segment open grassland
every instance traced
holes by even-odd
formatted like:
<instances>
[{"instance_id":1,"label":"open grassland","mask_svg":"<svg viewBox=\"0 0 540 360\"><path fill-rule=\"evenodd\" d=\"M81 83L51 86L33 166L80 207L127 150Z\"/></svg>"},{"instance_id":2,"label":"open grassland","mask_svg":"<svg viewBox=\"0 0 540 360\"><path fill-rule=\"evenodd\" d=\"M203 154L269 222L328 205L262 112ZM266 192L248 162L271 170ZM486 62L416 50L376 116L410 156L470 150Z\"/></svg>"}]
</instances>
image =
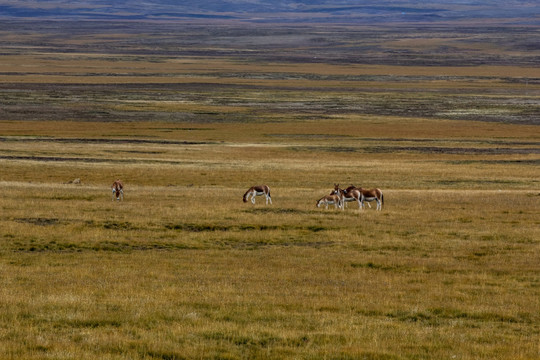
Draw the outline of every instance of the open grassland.
<instances>
[{"instance_id":1,"label":"open grassland","mask_svg":"<svg viewBox=\"0 0 540 360\"><path fill-rule=\"evenodd\" d=\"M537 137L523 135L496 141L481 138L481 130L463 138L438 138L436 126L431 146L452 147L456 152L425 154L423 141L406 140L407 149L398 151L403 145L374 133L378 141L345 138L343 146L332 137L314 136L313 126L300 128L290 124L259 125L259 129L282 136L246 136L244 124L222 126L227 142L210 141L222 127L205 131L181 130L186 143L143 135L145 130L162 124L137 124L133 142L86 142L66 124L58 123L58 132L68 131L74 138L8 136L2 142L2 164L1 269L2 345L7 357L31 359L54 358L144 358L153 359L210 358L450 358L471 359L513 358L530 359L538 356L540 280L540 236ZM384 211L360 210L352 203L345 211L317 209L314 201L331 190L334 182L353 183L384 188ZM273 205L241 203L241 196L250 184L264 181L272 185ZM125 202L111 202L109 183L119 175L126 183ZM389 147L388 153L366 151L372 146ZM486 124L495 128L515 127L518 135L521 125ZM509 151L533 147L533 155ZM75 178L82 178L82 184L65 184ZM467 141L462 154L459 141Z\"/></svg>"},{"instance_id":2,"label":"open grassland","mask_svg":"<svg viewBox=\"0 0 540 360\"><path fill-rule=\"evenodd\" d=\"M436 33L361 31L366 38L343 28L314 37L315 32L303 33L292 41L290 32L276 32L276 39L288 38L290 48L257 45L260 35L269 36L268 28L233 45L238 28L230 29L231 39L214 40L198 26L180 42L187 48L177 49L174 41L149 25L149 32L132 36L133 28L126 24L82 38L55 31L45 22L42 32L0 32L6 45L0 59L0 337L0 359L536 359L540 357L540 191L539 78L530 61L537 51L521 52L524 30L440 36ZM315 208L315 201L332 190L334 183L382 188L385 198L383 211L361 210L351 202L345 210ZM241 203L248 186L264 182L271 186L273 205ZM342 40L338 53L350 61L353 45L366 50L361 64L333 61L327 39ZM324 61L307 61L287 52L301 44L321 46ZM125 202L111 201L110 183L120 177L125 183ZM386 59L389 53L407 48L415 56L403 67L404 54L376 65L366 60ZM451 44L461 47L463 67L451 66L453 57L442 50ZM422 66L434 48L436 56L430 66Z\"/></svg>"}]
</instances>

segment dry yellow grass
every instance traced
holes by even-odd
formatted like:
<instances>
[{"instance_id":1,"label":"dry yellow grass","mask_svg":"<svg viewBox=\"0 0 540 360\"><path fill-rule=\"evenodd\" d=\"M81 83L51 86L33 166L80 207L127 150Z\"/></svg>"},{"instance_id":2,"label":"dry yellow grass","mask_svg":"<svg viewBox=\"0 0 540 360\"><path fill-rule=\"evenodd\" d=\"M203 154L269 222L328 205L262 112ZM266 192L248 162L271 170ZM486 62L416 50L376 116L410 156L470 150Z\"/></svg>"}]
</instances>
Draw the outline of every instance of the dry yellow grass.
<instances>
[{"instance_id":1,"label":"dry yellow grass","mask_svg":"<svg viewBox=\"0 0 540 360\"><path fill-rule=\"evenodd\" d=\"M352 206L344 212L317 210L303 195L319 194L318 189L276 189L273 207L244 205L240 201L241 189L222 187L127 187L125 203L112 203L104 187L30 186L26 184L4 184L3 209L11 209L9 218L3 217L2 269L4 284L1 293L4 325L2 339L6 356L18 358L68 357L87 358L208 358L359 357L392 357L529 358L536 356L538 329L538 264L534 255L538 250L537 193L521 191L520 195L481 191L386 191L387 203L383 213L367 210L361 215ZM217 190L219 195L208 195L206 190Z\"/></svg>"},{"instance_id":2,"label":"dry yellow grass","mask_svg":"<svg viewBox=\"0 0 540 360\"><path fill-rule=\"evenodd\" d=\"M53 51L56 43L77 50L89 44L103 50L133 39L130 34L105 33L82 37L58 36L46 26L47 34L0 34L9 46L0 57L3 105L0 126L0 359L396 359L539 359L540 315L539 137L534 116L538 93L537 68L517 66L403 66L276 62L234 58L157 55L135 44L125 48L132 54ZM421 61L444 44L477 54L501 55L501 61L517 57L483 39L416 38L414 42L387 32L372 54L379 57L381 48L400 49L414 46ZM351 202L345 210L315 208L315 201L332 190L334 183L382 188L385 196L383 211L360 210ZM265 182L272 188L273 206L245 204L240 199L249 186ZM111 201L110 183L120 177L125 183L125 202ZM153 35L143 34L145 42L171 55L168 40L153 44ZM188 47L190 51L211 51L208 44ZM356 45L346 34L341 43ZM50 49L35 45L47 39ZM281 56L288 50L274 49Z\"/></svg>"},{"instance_id":3,"label":"dry yellow grass","mask_svg":"<svg viewBox=\"0 0 540 360\"><path fill-rule=\"evenodd\" d=\"M210 124L211 130L155 135L162 124L144 123L122 124L122 131L148 140L166 138L207 141L221 134L225 142L199 144L121 143L85 144L75 139L103 137L97 124L42 123L38 126L10 122L3 135L54 135L75 140L59 143L53 138L43 142L16 136L3 141L2 154L13 157L1 159L1 269L3 285L0 291L1 322L0 341L6 358L150 359L215 358L353 358L396 359L400 358L527 359L538 357L539 263L538 170L518 155L480 155L404 153L363 153L366 140L344 138L343 142L311 136L320 133L345 134L348 127L330 121L305 127L292 123L258 125L256 134L250 124ZM345 211L315 209L315 200L330 191L334 182L383 187L385 197L384 211L359 210L351 203ZM506 134L509 143L527 137L520 126L470 123L468 136L456 129L444 138L442 129L420 120L416 129L411 121L410 134L459 147L463 139L478 141L480 147L497 147L481 137L487 127ZM264 181L272 185L273 206L243 204L240 197L250 184ZM392 132L384 139L382 120L397 126L391 118L366 120L380 146L394 146ZM125 202L112 202L109 184L117 176L126 182ZM358 152L333 152L330 147L357 145ZM271 133L308 136L270 138L261 135ZM82 185L62 183L81 177ZM410 138L407 145L422 145Z\"/></svg>"}]
</instances>

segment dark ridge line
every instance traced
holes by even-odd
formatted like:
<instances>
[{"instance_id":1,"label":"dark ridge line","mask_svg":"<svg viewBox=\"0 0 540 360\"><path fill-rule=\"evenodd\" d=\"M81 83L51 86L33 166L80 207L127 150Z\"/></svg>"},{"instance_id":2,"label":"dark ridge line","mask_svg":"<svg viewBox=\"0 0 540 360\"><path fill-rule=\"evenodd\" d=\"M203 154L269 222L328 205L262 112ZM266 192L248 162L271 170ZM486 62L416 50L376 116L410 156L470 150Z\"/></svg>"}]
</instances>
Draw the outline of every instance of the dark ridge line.
<instances>
[{"instance_id":1,"label":"dark ridge line","mask_svg":"<svg viewBox=\"0 0 540 360\"><path fill-rule=\"evenodd\" d=\"M0 141L9 142L7 141L18 142L48 142L71 143L79 143L102 144L154 144L177 145L197 145L214 144L211 142L199 142L178 140L160 140L138 139L109 139L87 138L45 138L41 137L37 138L22 138L0 137Z\"/></svg>"},{"instance_id":2,"label":"dark ridge line","mask_svg":"<svg viewBox=\"0 0 540 360\"><path fill-rule=\"evenodd\" d=\"M52 162L72 162L95 163L145 163L149 164L151 163L170 164L174 165L183 164L190 164L193 162L177 161L166 160L152 159L148 160L136 159L105 159L95 158L73 157L65 157L43 156L22 156L8 155L4 156L0 155L0 160L25 160L29 161Z\"/></svg>"}]
</instances>

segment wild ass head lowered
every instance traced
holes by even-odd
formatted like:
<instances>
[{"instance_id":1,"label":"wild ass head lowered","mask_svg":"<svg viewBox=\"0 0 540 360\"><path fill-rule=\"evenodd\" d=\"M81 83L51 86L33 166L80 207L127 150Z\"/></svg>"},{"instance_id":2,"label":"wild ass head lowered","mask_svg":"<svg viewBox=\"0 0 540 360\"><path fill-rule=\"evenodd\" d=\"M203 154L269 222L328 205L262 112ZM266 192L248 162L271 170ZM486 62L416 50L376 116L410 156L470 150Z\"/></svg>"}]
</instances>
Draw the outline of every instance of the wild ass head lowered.
<instances>
[{"instance_id":1,"label":"wild ass head lowered","mask_svg":"<svg viewBox=\"0 0 540 360\"><path fill-rule=\"evenodd\" d=\"M319 207L323 204L327 210L328 206L333 204L337 210L337 208L342 208L343 206L342 199L340 195L336 194L329 194L331 195L326 195L321 198L316 202L316 206Z\"/></svg>"},{"instance_id":2,"label":"wild ass head lowered","mask_svg":"<svg viewBox=\"0 0 540 360\"><path fill-rule=\"evenodd\" d=\"M256 185L258 186L253 186L251 187L244 193L243 198L243 202L247 202L250 198L251 196L251 201L254 205L255 203L255 197L264 195L266 199L266 203L267 205L270 201L270 204L272 204L272 198L271 200L270 190L269 186L265 185Z\"/></svg>"}]
</instances>

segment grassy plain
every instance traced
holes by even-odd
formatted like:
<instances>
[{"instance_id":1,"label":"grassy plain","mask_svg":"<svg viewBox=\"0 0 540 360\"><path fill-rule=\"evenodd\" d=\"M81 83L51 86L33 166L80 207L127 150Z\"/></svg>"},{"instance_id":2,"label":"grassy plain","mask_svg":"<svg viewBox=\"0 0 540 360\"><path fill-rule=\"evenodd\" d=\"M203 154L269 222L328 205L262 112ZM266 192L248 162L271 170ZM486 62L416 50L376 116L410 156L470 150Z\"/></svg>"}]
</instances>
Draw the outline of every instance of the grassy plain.
<instances>
[{"instance_id":1,"label":"grassy plain","mask_svg":"<svg viewBox=\"0 0 540 360\"><path fill-rule=\"evenodd\" d=\"M498 60L486 66L476 65L478 53L467 47L469 67L441 65L442 54L431 67L417 63L429 51L452 40L420 40L416 49L405 31L402 40L384 33L381 41L394 52L403 46L417 51L412 64L347 64L332 62L304 62L287 55L287 49L275 49L270 60L254 57L234 56L201 40L194 54L171 55L172 41L134 42L129 34L92 36L99 48L81 52L88 40L45 32L39 36L21 31L20 37L1 33L9 42L2 55L0 127L0 358L25 359L532 359L540 358L540 217L540 141L538 117L540 88L535 67L526 64L531 54L499 49L479 40L476 50L489 47ZM359 210L350 203L345 211L317 209L314 201L331 191L334 183L380 187L386 196L383 211ZM250 185L264 182L272 187L273 206L242 204L241 197ZM110 183L119 176L125 183L125 202L111 202ZM515 37L517 32L500 32L502 41ZM334 37L351 35L327 32Z\"/></svg>"}]
</instances>

